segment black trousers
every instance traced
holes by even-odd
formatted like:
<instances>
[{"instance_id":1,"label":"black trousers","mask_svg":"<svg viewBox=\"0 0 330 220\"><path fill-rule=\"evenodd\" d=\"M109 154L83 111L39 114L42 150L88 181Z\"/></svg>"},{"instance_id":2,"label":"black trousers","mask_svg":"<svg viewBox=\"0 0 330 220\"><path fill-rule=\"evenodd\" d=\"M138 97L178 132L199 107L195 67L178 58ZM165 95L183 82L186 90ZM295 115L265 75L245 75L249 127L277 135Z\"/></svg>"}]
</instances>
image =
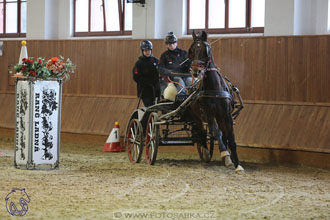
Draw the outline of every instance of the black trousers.
<instances>
[{"instance_id":1,"label":"black trousers","mask_svg":"<svg viewBox=\"0 0 330 220\"><path fill-rule=\"evenodd\" d=\"M143 97L145 98L142 98L143 103L145 107L148 107L154 105L154 100L155 102L154 98L147 97Z\"/></svg>"}]
</instances>

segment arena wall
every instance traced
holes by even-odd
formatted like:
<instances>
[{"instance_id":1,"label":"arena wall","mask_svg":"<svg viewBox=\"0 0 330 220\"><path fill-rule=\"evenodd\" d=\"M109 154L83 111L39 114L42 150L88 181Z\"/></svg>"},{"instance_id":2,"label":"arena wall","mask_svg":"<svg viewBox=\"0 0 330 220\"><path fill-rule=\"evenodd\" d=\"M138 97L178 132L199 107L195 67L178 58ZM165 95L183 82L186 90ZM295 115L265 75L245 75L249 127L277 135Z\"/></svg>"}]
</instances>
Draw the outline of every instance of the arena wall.
<instances>
[{"instance_id":1,"label":"arena wall","mask_svg":"<svg viewBox=\"0 0 330 220\"><path fill-rule=\"evenodd\" d=\"M238 144L255 148L264 148L322 152L330 153L330 75L329 71L330 49L330 35L316 36L250 37L226 38L209 38L215 61L222 72L240 89L242 97L246 104L244 109L236 122L235 129ZM64 83L63 90L62 117L62 132L68 132L86 134L108 135L115 121L119 121L121 126L125 128L128 118L137 105L136 86L132 78L132 68L137 58L140 54L139 44L140 40L122 39L102 39L98 40L32 40L27 43L29 57L52 57L61 55L72 60L77 66L76 74L71 77L70 81ZM20 50L20 41L14 40L4 41L3 54L0 58L0 98L1 108L0 127L9 128L14 128L14 102L15 80L9 76L8 69L18 61ZM166 49L162 40L153 40L154 46L153 54L157 57ZM187 49L191 43L191 39L180 39L178 43L180 48ZM123 128L120 135L124 134Z\"/></svg>"}]
</instances>

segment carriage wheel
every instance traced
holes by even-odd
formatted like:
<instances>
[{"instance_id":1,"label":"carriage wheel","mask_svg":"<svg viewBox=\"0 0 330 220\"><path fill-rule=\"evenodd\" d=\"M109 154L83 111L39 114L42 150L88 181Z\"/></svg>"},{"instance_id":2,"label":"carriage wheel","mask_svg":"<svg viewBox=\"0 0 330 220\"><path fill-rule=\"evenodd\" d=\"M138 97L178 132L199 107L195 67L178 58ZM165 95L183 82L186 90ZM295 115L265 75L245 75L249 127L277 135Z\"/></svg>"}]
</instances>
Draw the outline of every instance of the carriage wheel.
<instances>
[{"instance_id":1,"label":"carriage wheel","mask_svg":"<svg viewBox=\"0 0 330 220\"><path fill-rule=\"evenodd\" d=\"M127 146L128 156L131 163L138 163L140 162L143 150L144 141L143 140L143 131L141 123L136 119L132 119L129 124L125 140L125 145Z\"/></svg>"},{"instance_id":2,"label":"carriage wheel","mask_svg":"<svg viewBox=\"0 0 330 220\"><path fill-rule=\"evenodd\" d=\"M146 159L148 164L152 165L155 163L157 155L159 143L159 125L156 125L155 122L157 122L158 118L158 115L154 112L149 115L147 126L146 135L145 141L146 140L145 144L146 146Z\"/></svg>"},{"instance_id":3,"label":"carriage wheel","mask_svg":"<svg viewBox=\"0 0 330 220\"><path fill-rule=\"evenodd\" d=\"M207 139L206 144L207 144L206 148L204 147L199 143L197 143L197 149L201 160L207 163L211 161L213 155L214 143L214 139L213 135L209 134L209 131L207 134Z\"/></svg>"}]
</instances>

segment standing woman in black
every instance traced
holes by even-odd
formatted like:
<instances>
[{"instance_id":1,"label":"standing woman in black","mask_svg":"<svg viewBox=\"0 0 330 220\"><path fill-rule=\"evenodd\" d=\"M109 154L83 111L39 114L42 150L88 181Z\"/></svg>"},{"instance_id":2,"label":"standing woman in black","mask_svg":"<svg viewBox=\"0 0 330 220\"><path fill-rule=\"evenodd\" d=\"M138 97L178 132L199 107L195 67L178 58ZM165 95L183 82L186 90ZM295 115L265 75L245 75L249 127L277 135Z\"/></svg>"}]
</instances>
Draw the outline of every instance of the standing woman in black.
<instances>
[{"instance_id":1,"label":"standing woman in black","mask_svg":"<svg viewBox=\"0 0 330 220\"><path fill-rule=\"evenodd\" d=\"M148 107L155 104L155 99L160 97L160 88L158 68L158 59L152 55L152 44L150 40L145 40L141 42L140 46L142 54L138 59L133 69L133 78L137 85L137 91L138 97L142 99L144 106Z\"/></svg>"}]
</instances>

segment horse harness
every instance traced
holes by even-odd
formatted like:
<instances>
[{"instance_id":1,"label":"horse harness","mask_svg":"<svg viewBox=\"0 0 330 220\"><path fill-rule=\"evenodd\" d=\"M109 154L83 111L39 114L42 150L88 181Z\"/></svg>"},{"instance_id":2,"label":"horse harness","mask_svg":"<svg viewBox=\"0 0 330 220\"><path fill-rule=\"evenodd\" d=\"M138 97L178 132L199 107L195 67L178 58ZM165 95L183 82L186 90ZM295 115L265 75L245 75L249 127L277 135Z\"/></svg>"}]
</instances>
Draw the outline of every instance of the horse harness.
<instances>
[{"instance_id":1,"label":"horse harness","mask_svg":"<svg viewBox=\"0 0 330 220\"><path fill-rule=\"evenodd\" d=\"M212 98L229 99L232 104L233 109L232 116L233 119L236 119L244 107L243 101L240 95L240 91L237 87L232 85L230 81L227 77L222 77L221 73L219 72L218 68L204 68L199 75L201 78L199 85L194 92L196 97L198 97L194 100L198 101L201 98ZM216 71L219 76L225 80L226 87L226 91L202 90L202 81L205 76L205 73L209 71ZM234 93L234 91L239 101L237 104L236 102Z\"/></svg>"},{"instance_id":2,"label":"horse harness","mask_svg":"<svg viewBox=\"0 0 330 220\"><path fill-rule=\"evenodd\" d=\"M231 100L233 96L232 95L229 91L228 86L226 88L227 91L222 91L206 90L202 90L202 84L199 89L200 90L197 95L198 95L198 98L206 98L204 97L210 98L214 98L229 99ZM201 77L203 80L205 76L206 78L206 74L204 73L211 71L216 71L220 78L222 77L220 72L219 72L218 68L207 68L207 67L201 71L202 76Z\"/></svg>"}]
</instances>

